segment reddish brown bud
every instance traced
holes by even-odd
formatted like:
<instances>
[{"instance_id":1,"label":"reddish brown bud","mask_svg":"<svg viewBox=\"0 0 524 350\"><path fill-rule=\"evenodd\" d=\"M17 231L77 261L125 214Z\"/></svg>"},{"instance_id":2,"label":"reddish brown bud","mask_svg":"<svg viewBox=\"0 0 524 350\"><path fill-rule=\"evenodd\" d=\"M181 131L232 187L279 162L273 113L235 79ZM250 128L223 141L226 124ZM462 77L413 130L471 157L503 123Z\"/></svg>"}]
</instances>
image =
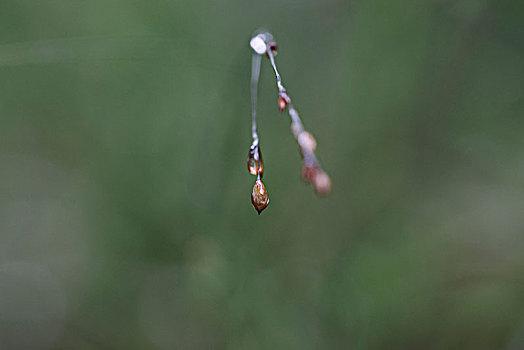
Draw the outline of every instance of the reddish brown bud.
<instances>
[{"instance_id":1,"label":"reddish brown bud","mask_svg":"<svg viewBox=\"0 0 524 350\"><path fill-rule=\"evenodd\" d=\"M324 171L320 170L317 170L311 181L311 183L316 193L321 196L326 196L330 194L331 190L331 182L330 178Z\"/></svg>"},{"instance_id":2,"label":"reddish brown bud","mask_svg":"<svg viewBox=\"0 0 524 350\"><path fill-rule=\"evenodd\" d=\"M291 101L289 95L284 91L280 91L278 97L278 107L281 113L283 113L290 102Z\"/></svg>"},{"instance_id":3,"label":"reddish brown bud","mask_svg":"<svg viewBox=\"0 0 524 350\"><path fill-rule=\"evenodd\" d=\"M261 154L259 146L258 149L250 149L248 156L247 164L248 170L252 175L259 175L259 173L261 178L263 175L263 163ZM258 150L258 160L255 160L255 154Z\"/></svg>"},{"instance_id":4,"label":"reddish brown bud","mask_svg":"<svg viewBox=\"0 0 524 350\"><path fill-rule=\"evenodd\" d=\"M313 166L305 165L304 165L302 169L302 179L305 181L312 181L316 174L317 170L317 168Z\"/></svg>"},{"instance_id":5,"label":"reddish brown bud","mask_svg":"<svg viewBox=\"0 0 524 350\"><path fill-rule=\"evenodd\" d=\"M283 98L279 96L278 99L278 107L281 113L283 113L287 105L284 99Z\"/></svg>"},{"instance_id":6,"label":"reddish brown bud","mask_svg":"<svg viewBox=\"0 0 524 350\"><path fill-rule=\"evenodd\" d=\"M267 191L262 181L261 181L259 177L256 181L252 191L251 200L254 207L257 211L259 215L267 206L269 202L269 199Z\"/></svg>"},{"instance_id":7,"label":"reddish brown bud","mask_svg":"<svg viewBox=\"0 0 524 350\"><path fill-rule=\"evenodd\" d=\"M274 57L275 56L277 55L277 46L275 42L270 42L266 44L268 50L271 50L272 53ZM269 57L268 53L266 50L265 56L266 54L266 57Z\"/></svg>"}]
</instances>

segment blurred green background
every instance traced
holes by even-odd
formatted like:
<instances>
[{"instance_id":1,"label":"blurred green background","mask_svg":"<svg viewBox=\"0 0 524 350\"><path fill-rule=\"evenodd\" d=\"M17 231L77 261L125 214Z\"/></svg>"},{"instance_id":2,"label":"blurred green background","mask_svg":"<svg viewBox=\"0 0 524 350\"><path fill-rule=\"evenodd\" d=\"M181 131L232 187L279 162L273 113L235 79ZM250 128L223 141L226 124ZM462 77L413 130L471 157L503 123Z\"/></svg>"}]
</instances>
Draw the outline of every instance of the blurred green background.
<instances>
[{"instance_id":1,"label":"blurred green background","mask_svg":"<svg viewBox=\"0 0 524 350\"><path fill-rule=\"evenodd\" d=\"M1 0L0 5L0 349L523 349L524 341L524 3L517 1L388 0L368 1L306 0L235 1L99 0ZM278 64L285 83L307 127L319 141L318 155L333 181L333 194L320 199L300 179L300 159L287 117L277 113L275 80L267 61L263 61L259 100L259 128L265 163L265 183L272 201L259 217L249 202L254 179L246 170L246 157L250 142L250 34L261 26L270 29L279 44Z\"/></svg>"}]
</instances>

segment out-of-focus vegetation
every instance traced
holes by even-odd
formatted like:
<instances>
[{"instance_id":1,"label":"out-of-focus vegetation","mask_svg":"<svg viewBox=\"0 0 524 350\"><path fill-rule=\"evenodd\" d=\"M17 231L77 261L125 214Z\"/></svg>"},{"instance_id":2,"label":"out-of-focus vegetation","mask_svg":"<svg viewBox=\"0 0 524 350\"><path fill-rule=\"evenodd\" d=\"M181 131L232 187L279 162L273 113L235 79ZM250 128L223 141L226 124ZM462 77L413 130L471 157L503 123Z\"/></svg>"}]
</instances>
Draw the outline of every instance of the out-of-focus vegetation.
<instances>
[{"instance_id":1,"label":"out-of-focus vegetation","mask_svg":"<svg viewBox=\"0 0 524 350\"><path fill-rule=\"evenodd\" d=\"M277 0L254 2L230 1L2 0L0 4L0 349L520 349L524 348L524 2L515 1L363 1ZM275 81L267 64L263 65L259 101L259 126L265 162L265 182L272 202L260 217L251 206L250 195L254 178L247 173L245 161L250 141L250 34L261 25L271 30L279 44L278 62L287 86L306 124L319 141L318 154L333 181L333 194L321 200L300 179L300 158L285 115L277 113Z\"/></svg>"}]
</instances>

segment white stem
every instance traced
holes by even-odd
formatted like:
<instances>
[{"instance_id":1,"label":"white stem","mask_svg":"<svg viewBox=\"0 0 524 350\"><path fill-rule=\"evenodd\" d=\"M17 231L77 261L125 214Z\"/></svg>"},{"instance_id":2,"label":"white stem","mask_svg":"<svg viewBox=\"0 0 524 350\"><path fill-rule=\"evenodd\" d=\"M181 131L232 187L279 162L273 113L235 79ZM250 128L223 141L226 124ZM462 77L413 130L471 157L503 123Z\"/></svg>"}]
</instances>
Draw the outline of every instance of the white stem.
<instances>
[{"instance_id":1,"label":"white stem","mask_svg":"<svg viewBox=\"0 0 524 350\"><path fill-rule=\"evenodd\" d=\"M254 144L258 145L258 138L256 118L257 101L258 87L258 83L260 74L261 60L261 56L253 52L252 59L251 84L251 97L252 119L252 135Z\"/></svg>"}]
</instances>

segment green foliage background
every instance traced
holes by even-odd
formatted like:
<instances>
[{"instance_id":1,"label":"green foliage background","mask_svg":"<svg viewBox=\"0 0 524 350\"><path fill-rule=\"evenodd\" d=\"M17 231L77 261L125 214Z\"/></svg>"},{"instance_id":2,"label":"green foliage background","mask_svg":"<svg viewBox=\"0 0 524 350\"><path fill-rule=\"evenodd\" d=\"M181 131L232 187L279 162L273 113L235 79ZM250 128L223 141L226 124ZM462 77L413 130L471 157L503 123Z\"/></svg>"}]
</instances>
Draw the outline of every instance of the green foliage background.
<instances>
[{"instance_id":1,"label":"green foliage background","mask_svg":"<svg viewBox=\"0 0 524 350\"><path fill-rule=\"evenodd\" d=\"M272 0L268 1L66 0L2 0L0 4L0 349L520 349L524 348L524 3L517 1L388 0L368 1ZM247 173L245 161L250 141L249 81L251 53L248 44L251 33L261 26L270 29L280 46L277 61L287 87L308 128L319 141L318 155L333 181L333 195L321 200L300 179L300 158L286 118L277 112L274 79L265 60L261 77L259 123L270 206L258 217L249 200L254 178Z\"/></svg>"}]
</instances>

